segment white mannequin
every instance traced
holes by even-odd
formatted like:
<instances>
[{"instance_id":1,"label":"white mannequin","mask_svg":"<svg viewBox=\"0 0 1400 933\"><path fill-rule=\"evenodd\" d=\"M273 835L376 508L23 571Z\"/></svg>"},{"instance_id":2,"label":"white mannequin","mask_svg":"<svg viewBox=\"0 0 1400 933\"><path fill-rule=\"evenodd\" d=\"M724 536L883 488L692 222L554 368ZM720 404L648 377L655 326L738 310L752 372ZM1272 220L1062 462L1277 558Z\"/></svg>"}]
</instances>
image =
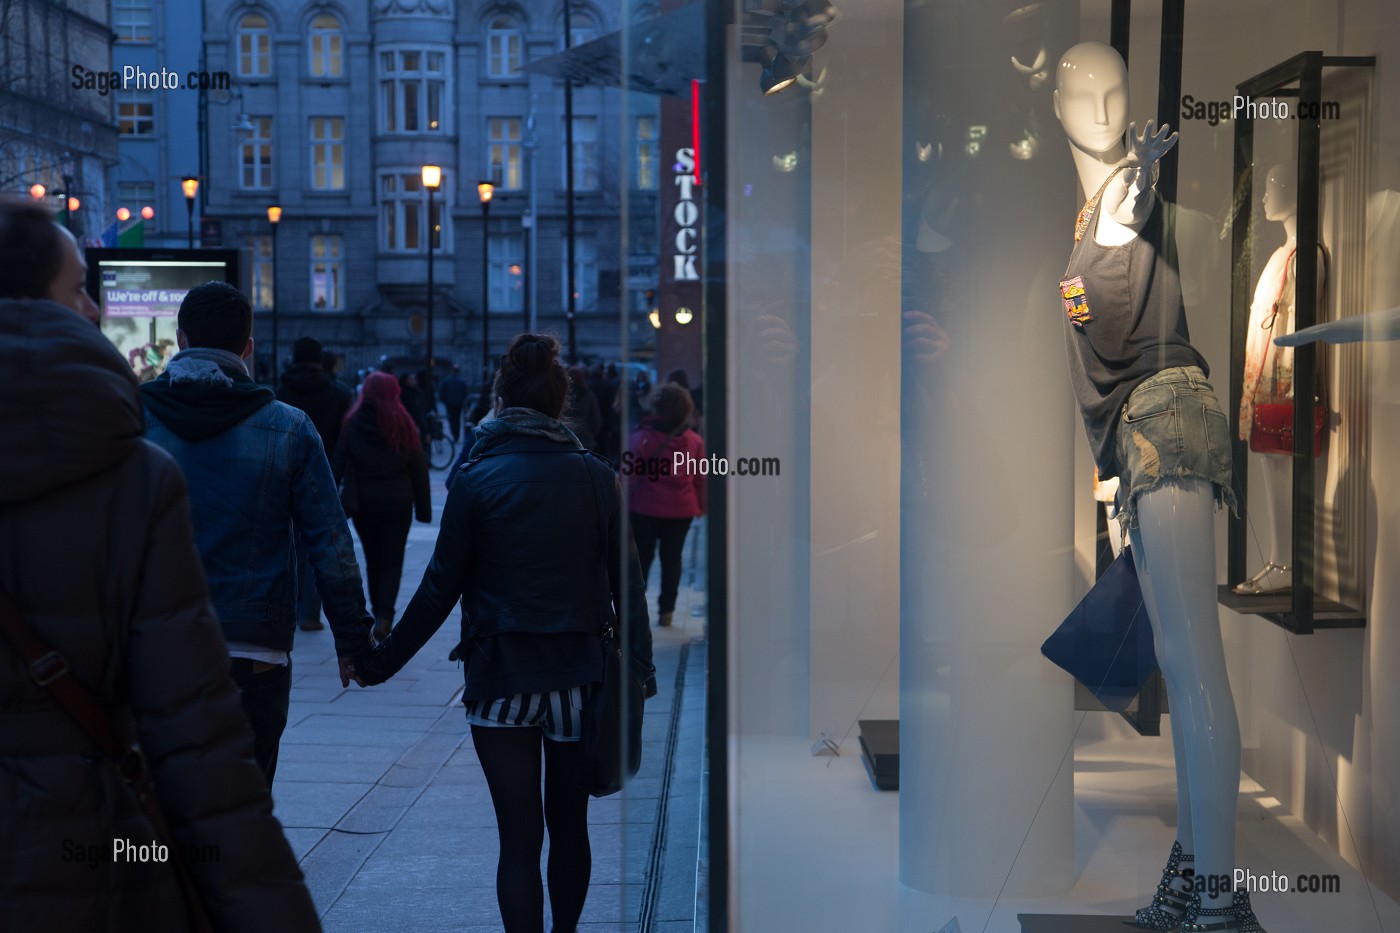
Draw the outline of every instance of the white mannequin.
<instances>
[{"instance_id":1,"label":"white mannequin","mask_svg":"<svg viewBox=\"0 0 1400 933\"><path fill-rule=\"evenodd\" d=\"M1229 876L1235 865L1235 821L1239 782L1240 734L1224 658L1216 599L1214 490L1207 480L1190 477L1165 481L1138 497L1139 527L1129 532L1154 638L1157 657L1168 692L1178 788L1178 842L1194 860L1196 877ZM1149 185L1153 163L1173 147L1177 136L1148 122L1142 135L1127 124L1127 73L1121 57L1110 46L1089 42L1072 47L1059 63L1054 110L1064 127L1086 199L1095 193L1118 164L1130 166L1110 183L1101 200L1095 241L1107 246L1132 242L1149 218L1155 194ZM1202 907L1230 907L1230 892L1200 890Z\"/></svg>"},{"instance_id":2,"label":"white mannequin","mask_svg":"<svg viewBox=\"0 0 1400 933\"><path fill-rule=\"evenodd\" d=\"M1291 587L1292 577L1289 553L1292 533L1291 490L1291 458L1279 455L1260 455L1258 459L1265 508L1255 513L1259 520L1254 527L1263 565L1253 577L1235 587L1235 592L1247 595L1285 591ZM1272 253L1261 273L1253 298L1247 331L1251 354L1257 354L1262 362L1272 365L1272 353L1281 352L1276 348L1267 348L1270 355L1264 353L1268 336L1263 327L1285 282L1290 260L1297 247L1297 209L1296 170L1289 163L1279 163L1269 169L1262 202L1265 219L1283 224L1286 241ZM1295 327L1292 294L1282 294L1283 309L1272 331L1274 337L1291 333ZM1242 440L1248 439L1246 406L1253 402L1246 398L1241 407ZM1319 301L1325 288L1325 267L1319 259L1318 278ZM1306 401L1310 393L1302 393L1300 397ZM1246 394L1253 387L1246 383Z\"/></svg>"}]
</instances>

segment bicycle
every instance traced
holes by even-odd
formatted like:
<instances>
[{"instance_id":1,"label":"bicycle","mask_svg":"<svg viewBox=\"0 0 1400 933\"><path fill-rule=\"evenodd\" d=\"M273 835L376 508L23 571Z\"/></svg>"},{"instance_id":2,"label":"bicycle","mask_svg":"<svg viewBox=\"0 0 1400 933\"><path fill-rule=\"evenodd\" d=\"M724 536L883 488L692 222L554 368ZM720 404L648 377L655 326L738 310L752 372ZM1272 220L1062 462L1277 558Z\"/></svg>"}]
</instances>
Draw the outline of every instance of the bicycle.
<instances>
[{"instance_id":1,"label":"bicycle","mask_svg":"<svg viewBox=\"0 0 1400 933\"><path fill-rule=\"evenodd\" d=\"M429 464L432 469L440 470L448 468L454 461L456 453L452 440L446 435L444 419L435 412L429 412L425 419L428 439L427 450Z\"/></svg>"}]
</instances>

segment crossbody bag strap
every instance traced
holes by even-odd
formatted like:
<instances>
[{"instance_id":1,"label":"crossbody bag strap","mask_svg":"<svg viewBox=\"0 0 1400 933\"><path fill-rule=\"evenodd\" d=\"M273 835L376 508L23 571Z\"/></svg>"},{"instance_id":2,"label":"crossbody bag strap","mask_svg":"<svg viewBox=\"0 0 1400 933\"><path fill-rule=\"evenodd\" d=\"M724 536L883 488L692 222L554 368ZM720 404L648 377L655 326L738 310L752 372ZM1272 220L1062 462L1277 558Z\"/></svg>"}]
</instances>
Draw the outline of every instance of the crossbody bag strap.
<instances>
[{"instance_id":1,"label":"crossbody bag strap","mask_svg":"<svg viewBox=\"0 0 1400 933\"><path fill-rule=\"evenodd\" d=\"M121 777L131 787L159 838L169 849L178 852L178 847L153 791L146 759L138 744L125 738L111 716L73 676L65 658L36 633L7 594L0 592L0 631L21 656L34 683L47 690L77 724L116 766ZM202 931L213 930L192 880L177 854L172 860L195 930Z\"/></svg>"}]
</instances>

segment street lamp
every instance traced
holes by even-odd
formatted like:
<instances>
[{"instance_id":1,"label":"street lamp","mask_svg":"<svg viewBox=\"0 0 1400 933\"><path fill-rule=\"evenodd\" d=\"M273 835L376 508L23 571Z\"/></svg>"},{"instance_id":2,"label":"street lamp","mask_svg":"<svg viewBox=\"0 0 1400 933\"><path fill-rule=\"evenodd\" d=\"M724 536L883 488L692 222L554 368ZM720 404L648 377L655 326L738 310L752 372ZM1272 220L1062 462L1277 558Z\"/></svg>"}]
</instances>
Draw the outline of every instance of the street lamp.
<instances>
[{"instance_id":1,"label":"street lamp","mask_svg":"<svg viewBox=\"0 0 1400 933\"><path fill-rule=\"evenodd\" d=\"M492 375L490 363L489 342L489 250L488 246L489 232L489 207L494 191L494 184L489 181L478 182L477 188L482 208L482 350L483 379L488 385Z\"/></svg>"},{"instance_id":2,"label":"street lamp","mask_svg":"<svg viewBox=\"0 0 1400 933\"><path fill-rule=\"evenodd\" d=\"M277 234L282 216L282 207L274 205L267 208L267 217L272 229L272 271L271 322L272 332L271 339L272 361L271 372L274 387L278 380L278 355L279 351L277 285L276 281L278 265L276 252Z\"/></svg>"},{"instance_id":3,"label":"street lamp","mask_svg":"<svg viewBox=\"0 0 1400 933\"><path fill-rule=\"evenodd\" d=\"M195 200L199 186L199 178L192 176L184 176L181 181L181 186L187 205L188 227L188 248L194 248L194 238L193 217Z\"/></svg>"},{"instance_id":4,"label":"street lamp","mask_svg":"<svg viewBox=\"0 0 1400 933\"><path fill-rule=\"evenodd\" d=\"M434 257L436 225L434 211L434 194L440 188L442 171L440 165L426 164L421 167L422 184L428 191L427 232L427 298L426 321L426 343L427 359L425 395L435 409L436 399L434 388Z\"/></svg>"}]
</instances>

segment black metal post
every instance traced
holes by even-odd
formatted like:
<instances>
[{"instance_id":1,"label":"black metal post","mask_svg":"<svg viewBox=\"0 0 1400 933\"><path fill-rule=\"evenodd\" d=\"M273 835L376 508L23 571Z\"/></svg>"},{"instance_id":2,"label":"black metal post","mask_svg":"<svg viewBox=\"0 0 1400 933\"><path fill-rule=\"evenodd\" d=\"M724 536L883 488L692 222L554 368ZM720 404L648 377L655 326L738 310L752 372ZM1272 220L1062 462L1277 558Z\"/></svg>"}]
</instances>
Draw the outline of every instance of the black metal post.
<instances>
[{"instance_id":1,"label":"black metal post","mask_svg":"<svg viewBox=\"0 0 1400 933\"><path fill-rule=\"evenodd\" d=\"M277 255L277 234L281 223L272 223L272 298L271 319L272 335L271 344L272 360L271 367L272 382L275 387L278 382L279 354L278 311L277 275L280 264Z\"/></svg>"},{"instance_id":2,"label":"black metal post","mask_svg":"<svg viewBox=\"0 0 1400 933\"><path fill-rule=\"evenodd\" d=\"M489 385L492 374L490 362L489 337L489 200L482 200L482 298L481 302L482 322L482 363L484 384Z\"/></svg>"},{"instance_id":3,"label":"black metal post","mask_svg":"<svg viewBox=\"0 0 1400 933\"><path fill-rule=\"evenodd\" d=\"M533 228L534 218L530 215L530 225L525 229L524 242L524 264L522 268L523 302L522 308L523 314L523 332L528 333L532 332L530 304L531 300L530 285L530 265L533 260L530 247L531 232Z\"/></svg>"},{"instance_id":4,"label":"black metal post","mask_svg":"<svg viewBox=\"0 0 1400 933\"><path fill-rule=\"evenodd\" d=\"M427 222L427 290L426 313L426 350L427 358L424 394L430 405L435 411L434 374L434 252L435 246L434 199L435 187L427 185L428 199Z\"/></svg>"},{"instance_id":5,"label":"black metal post","mask_svg":"<svg viewBox=\"0 0 1400 933\"><path fill-rule=\"evenodd\" d=\"M705 0L705 85L702 97L702 141L709 156L704 160L702 194L706 221L704 225L702 298L704 414L707 450L728 454L728 386L727 333L729 320L725 285L727 274L727 224L708 221L726 216L728 143L726 109L729 96L727 42L733 22L734 4L719 0ZM714 933L730 931L731 848L729 765L729 604L727 483L711 482L708 488L706 543L707 577L707 653L706 734L709 878L709 929Z\"/></svg>"},{"instance_id":6,"label":"black metal post","mask_svg":"<svg viewBox=\"0 0 1400 933\"><path fill-rule=\"evenodd\" d=\"M187 209L187 248L194 249L194 231L193 224L194 198L186 197Z\"/></svg>"},{"instance_id":7,"label":"black metal post","mask_svg":"<svg viewBox=\"0 0 1400 933\"><path fill-rule=\"evenodd\" d=\"M564 99L566 182L566 307L568 360L571 366L577 361L576 308L574 181L573 110L572 80L565 76L564 83ZM563 15L564 47L566 51L571 45L571 0L563 0Z\"/></svg>"},{"instance_id":8,"label":"black metal post","mask_svg":"<svg viewBox=\"0 0 1400 933\"><path fill-rule=\"evenodd\" d=\"M64 188L65 228L72 232L73 223L72 218L73 213L71 208L73 193L74 177L70 174L64 174L62 177Z\"/></svg>"}]
</instances>

